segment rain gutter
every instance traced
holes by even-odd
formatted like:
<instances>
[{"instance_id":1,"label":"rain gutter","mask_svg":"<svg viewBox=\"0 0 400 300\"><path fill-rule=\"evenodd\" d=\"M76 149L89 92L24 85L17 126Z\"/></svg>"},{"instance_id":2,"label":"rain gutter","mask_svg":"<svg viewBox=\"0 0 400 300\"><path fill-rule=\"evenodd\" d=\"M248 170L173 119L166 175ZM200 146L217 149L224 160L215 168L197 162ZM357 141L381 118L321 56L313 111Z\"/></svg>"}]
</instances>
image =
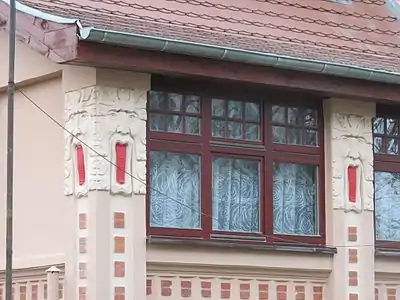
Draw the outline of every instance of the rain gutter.
<instances>
[{"instance_id":1,"label":"rain gutter","mask_svg":"<svg viewBox=\"0 0 400 300\"><path fill-rule=\"evenodd\" d=\"M165 38L126 33L122 32L98 29L91 27L87 27L79 29L79 38L83 40L100 43L116 45L146 50L149 50L208 58L218 60L230 61L286 69L351 78L379 82L395 84L400 84L400 73L364 68L309 59L304 59L281 55L217 46L208 44L196 43Z\"/></svg>"},{"instance_id":2,"label":"rain gutter","mask_svg":"<svg viewBox=\"0 0 400 300\"><path fill-rule=\"evenodd\" d=\"M16 10L20 12L25 13L34 17L35 17L52 22L60 24L76 24L80 30L83 27L78 19L68 18L66 18L50 14L28 6L16 1ZM10 6L10 0L0 0L0 2L3 2Z\"/></svg>"}]
</instances>

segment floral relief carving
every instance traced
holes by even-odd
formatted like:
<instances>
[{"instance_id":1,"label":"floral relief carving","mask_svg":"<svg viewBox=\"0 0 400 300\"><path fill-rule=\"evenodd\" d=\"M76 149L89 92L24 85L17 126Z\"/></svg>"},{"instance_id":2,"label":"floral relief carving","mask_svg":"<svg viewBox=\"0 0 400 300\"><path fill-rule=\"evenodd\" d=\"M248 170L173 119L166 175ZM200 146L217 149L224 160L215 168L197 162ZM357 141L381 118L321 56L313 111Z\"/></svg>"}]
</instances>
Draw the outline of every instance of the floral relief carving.
<instances>
[{"instance_id":1,"label":"floral relief carving","mask_svg":"<svg viewBox=\"0 0 400 300\"><path fill-rule=\"evenodd\" d=\"M73 134L97 152L92 151L86 147L88 182L87 187L88 191L94 190L107 191L128 195L132 193L145 193L146 133L146 108L147 92L143 90L130 90L111 87L92 86L83 89L65 93L65 127ZM72 153L74 138L67 132L65 138L65 194L70 195L74 194L78 196L76 181L74 177L74 171L76 167ZM115 146L116 142L123 142L128 144L127 165L126 172L134 176L127 175L127 179L123 186L119 186L114 175L115 171ZM140 181L133 179L137 177Z\"/></svg>"},{"instance_id":2,"label":"floral relief carving","mask_svg":"<svg viewBox=\"0 0 400 300\"><path fill-rule=\"evenodd\" d=\"M373 167L372 132L372 117L364 115L340 113L333 113L332 128L332 184L333 202L334 208L341 209L351 210L359 212L363 209L368 210L373 210ZM352 202L348 200L348 187L347 168L354 165L357 169L357 175L356 179L357 185L356 201Z\"/></svg>"}]
</instances>

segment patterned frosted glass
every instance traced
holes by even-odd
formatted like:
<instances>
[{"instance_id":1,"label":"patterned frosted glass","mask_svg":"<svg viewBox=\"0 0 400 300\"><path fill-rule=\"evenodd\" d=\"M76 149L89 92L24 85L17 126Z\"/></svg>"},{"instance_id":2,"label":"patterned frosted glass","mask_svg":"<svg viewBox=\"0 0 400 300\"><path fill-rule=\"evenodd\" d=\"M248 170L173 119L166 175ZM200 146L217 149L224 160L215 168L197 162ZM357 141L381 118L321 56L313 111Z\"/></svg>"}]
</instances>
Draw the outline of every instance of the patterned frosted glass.
<instances>
[{"instance_id":1,"label":"patterned frosted glass","mask_svg":"<svg viewBox=\"0 0 400 300\"><path fill-rule=\"evenodd\" d=\"M159 227L189 229L197 229L201 227L200 208L200 156L196 155L151 151L150 156L151 167L150 176L150 202L151 208L150 221L151 227Z\"/></svg>"},{"instance_id":2,"label":"patterned frosted glass","mask_svg":"<svg viewBox=\"0 0 400 300\"><path fill-rule=\"evenodd\" d=\"M375 210L376 236L377 240L400 241L400 173L380 172L375 172Z\"/></svg>"},{"instance_id":3,"label":"patterned frosted glass","mask_svg":"<svg viewBox=\"0 0 400 300\"><path fill-rule=\"evenodd\" d=\"M260 199L260 167L258 161L241 159L225 158L219 157L213 159L212 188L213 229L217 230L241 232L260 232L260 205L259 207Z\"/></svg>"},{"instance_id":4,"label":"patterned frosted glass","mask_svg":"<svg viewBox=\"0 0 400 300\"><path fill-rule=\"evenodd\" d=\"M273 202L274 224L274 233L279 234L306 235L318 235L318 229L317 176L317 167L313 165L282 163L276 163L273 168Z\"/></svg>"}]
</instances>

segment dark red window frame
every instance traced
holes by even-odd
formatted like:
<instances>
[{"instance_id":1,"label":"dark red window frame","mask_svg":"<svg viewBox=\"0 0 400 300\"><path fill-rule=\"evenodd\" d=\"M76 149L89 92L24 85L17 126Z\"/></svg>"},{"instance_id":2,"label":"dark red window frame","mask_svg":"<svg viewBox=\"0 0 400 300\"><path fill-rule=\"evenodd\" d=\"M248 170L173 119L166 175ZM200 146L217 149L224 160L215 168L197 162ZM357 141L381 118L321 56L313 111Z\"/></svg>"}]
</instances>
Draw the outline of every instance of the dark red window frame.
<instances>
[{"instance_id":1,"label":"dark red window frame","mask_svg":"<svg viewBox=\"0 0 400 300\"><path fill-rule=\"evenodd\" d=\"M400 155L387 154L381 153L374 153L374 172L378 171L385 172L393 172L400 173ZM400 121L400 107L391 105L377 104L376 109L376 118L392 119L396 119ZM375 246L381 248L387 248L398 249L400 252L400 241L381 240L377 239L375 234ZM382 137L386 150L387 144L387 139L392 137L386 134L377 134L373 133L373 137L375 142L375 137ZM400 124L398 129L400 132ZM374 221L374 228L376 225ZM385 128L386 126L386 120L385 122ZM376 211L374 209L374 214ZM400 138L398 135L397 138ZM374 123L373 126L374 129ZM375 196L374 199L375 202Z\"/></svg>"},{"instance_id":2,"label":"dark red window frame","mask_svg":"<svg viewBox=\"0 0 400 300\"><path fill-rule=\"evenodd\" d=\"M242 235L261 236L266 238L266 244L272 244L306 246L325 245L325 200L324 137L322 105L322 99L314 95L298 92L278 91L268 88L243 84L242 86L223 82L212 83L205 81L165 77L159 76L152 76L152 91L167 92L201 96L201 136L158 132L150 131L148 121L147 132L147 182L150 182L150 151L166 151L197 154L201 155L202 162L201 169L201 220L202 230L189 229L155 228L150 226L150 184L147 185L147 235L152 236L160 236L167 237L212 239L212 234L219 233L226 234L226 232L217 232L212 230L212 197L211 184L212 172L211 168L212 156L247 158L251 157L261 161L260 179L261 185L260 200L261 222L261 234L241 233L233 233L237 236ZM314 236L290 235L273 234L272 185L272 166L273 162L308 164L317 165L318 195L318 226L319 234ZM211 138L211 98L217 98L241 101L255 101L261 104L261 140L257 142L236 141ZM291 105L297 107L317 109L318 115L318 122L317 135L319 147L276 144L272 142L271 133L271 105ZM239 242L248 243L257 243L249 240Z\"/></svg>"}]
</instances>

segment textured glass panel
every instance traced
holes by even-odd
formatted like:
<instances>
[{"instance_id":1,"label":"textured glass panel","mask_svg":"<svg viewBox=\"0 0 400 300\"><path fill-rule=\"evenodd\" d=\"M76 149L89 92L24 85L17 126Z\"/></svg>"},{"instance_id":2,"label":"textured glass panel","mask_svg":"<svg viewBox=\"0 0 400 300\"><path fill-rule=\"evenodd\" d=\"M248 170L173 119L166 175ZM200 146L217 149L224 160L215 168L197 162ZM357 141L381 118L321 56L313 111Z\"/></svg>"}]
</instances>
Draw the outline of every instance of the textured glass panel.
<instances>
[{"instance_id":1,"label":"textured glass panel","mask_svg":"<svg viewBox=\"0 0 400 300\"><path fill-rule=\"evenodd\" d=\"M251 160L227 158L214 158L212 168L212 180L213 184L212 189L213 194L212 199L213 229L217 230L243 232L260 232L260 210L259 206L260 200L260 173L259 162Z\"/></svg>"},{"instance_id":2,"label":"textured glass panel","mask_svg":"<svg viewBox=\"0 0 400 300\"><path fill-rule=\"evenodd\" d=\"M213 99L212 102L212 115L215 116L224 116L226 115L225 108L225 100L217 99Z\"/></svg>"},{"instance_id":3,"label":"textured glass panel","mask_svg":"<svg viewBox=\"0 0 400 300\"><path fill-rule=\"evenodd\" d=\"M162 108L163 100L165 99L164 97L164 93L160 92L151 91L149 94L149 104L150 108L156 109L160 109Z\"/></svg>"},{"instance_id":4,"label":"textured glass panel","mask_svg":"<svg viewBox=\"0 0 400 300\"><path fill-rule=\"evenodd\" d=\"M245 105L245 117L246 121L260 122L260 108L258 104L254 103L246 102Z\"/></svg>"},{"instance_id":5,"label":"textured glass panel","mask_svg":"<svg viewBox=\"0 0 400 300\"><path fill-rule=\"evenodd\" d=\"M272 106L272 120L274 123L285 124L286 122L285 107L277 106Z\"/></svg>"},{"instance_id":6,"label":"textured glass panel","mask_svg":"<svg viewBox=\"0 0 400 300\"><path fill-rule=\"evenodd\" d=\"M316 146L318 145L318 141L317 136L318 138L317 131L311 130L306 130L304 133L304 143L302 144L309 146Z\"/></svg>"},{"instance_id":7,"label":"textured glass panel","mask_svg":"<svg viewBox=\"0 0 400 300\"><path fill-rule=\"evenodd\" d=\"M182 133L183 131L183 127L182 120L183 122L183 117L178 115L168 115L166 116L167 124L167 131L169 132Z\"/></svg>"},{"instance_id":8,"label":"textured glass panel","mask_svg":"<svg viewBox=\"0 0 400 300\"><path fill-rule=\"evenodd\" d=\"M242 123L234 122L228 122L228 138L233 139L243 139Z\"/></svg>"},{"instance_id":9,"label":"textured glass panel","mask_svg":"<svg viewBox=\"0 0 400 300\"><path fill-rule=\"evenodd\" d=\"M387 135L398 135L398 123L396 119L392 119L388 118L387 120L386 118L386 131Z\"/></svg>"},{"instance_id":10,"label":"textured glass panel","mask_svg":"<svg viewBox=\"0 0 400 300\"><path fill-rule=\"evenodd\" d=\"M243 117L243 102L237 101L228 101L228 117L231 118L238 119L242 119Z\"/></svg>"},{"instance_id":11,"label":"textured glass panel","mask_svg":"<svg viewBox=\"0 0 400 300\"><path fill-rule=\"evenodd\" d=\"M400 241L400 173L380 172L375 172L375 208L376 238L379 240L396 241Z\"/></svg>"},{"instance_id":12,"label":"textured glass panel","mask_svg":"<svg viewBox=\"0 0 400 300\"><path fill-rule=\"evenodd\" d=\"M186 127L185 132L189 134L193 134L197 135L200 134L200 118L196 117L192 117L186 116L185 119L186 124L185 125Z\"/></svg>"},{"instance_id":13,"label":"textured glass panel","mask_svg":"<svg viewBox=\"0 0 400 300\"><path fill-rule=\"evenodd\" d=\"M186 112L193 113L200 113L200 98L197 96L186 96L185 99Z\"/></svg>"},{"instance_id":14,"label":"textured glass panel","mask_svg":"<svg viewBox=\"0 0 400 300\"><path fill-rule=\"evenodd\" d=\"M374 153L385 153L384 140L382 137L374 137Z\"/></svg>"},{"instance_id":15,"label":"textured glass panel","mask_svg":"<svg viewBox=\"0 0 400 300\"><path fill-rule=\"evenodd\" d=\"M201 228L200 217L200 157L196 155L165 152L151 151L150 156L151 169L150 174L150 223L152 227L181 228L193 229Z\"/></svg>"},{"instance_id":16,"label":"textured glass panel","mask_svg":"<svg viewBox=\"0 0 400 300\"><path fill-rule=\"evenodd\" d=\"M280 143L285 144L286 142L286 134L285 127L275 126L274 125L272 129L273 141L275 143Z\"/></svg>"},{"instance_id":17,"label":"textured glass panel","mask_svg":"<svg viewBox=\"0 0 400 300\"><path fill-rule=\"evenodd\" d=\"M212 136L215 137L225 137L226 133L226 129L227 123L226 121L221 121L213 120L212 123Z\"/></svg>"},{"instance_id":18,"label":"textured glass panel","mask_svg":"<svg viewBox=\"0 0 400 300\"><path fill-rule=\"evenodd\" d=\"M295 128L287 128L287 143L289 144L296 145L300 145L301 143L301 136L302 132L301 129Z\"/></svg>"},{"instance_id":19,"label":"textured glass panel","mask_svg":"<svg viewBox=\"0 0 400 300\"><path fill-rule=\"evenodd\" d=\"M384 118L375 118L373 122L373 132L376 134L385 134L385 125Z\"/></svg>"},{"instance_id":20,"label":"textured glass panel","mask_svg":"<svg viewBox=\"0 0 400 300\"><path fill-rule=\"evenodd\" d=\"M167 109L170 111L180 111L182 106L183 96L181 94L169 93L167 97Z\"/></svg>"},{"instance_id":21,"label":"textured glass panel","mask_svg":"<svg viewBox=\"0 0 400 300\"><path fill-rule=\"evenodd\" d=\"M318 214L317 191L317 167L313 165L294 164L284 163L275 163L273 169L273 203L274 225L274 233L279 234L308 235L318 235Z\"/></svg>"},{"instance_id":22,"label":"textured glass panel","mask_svg":"<svg viewBox=\"0 0 400 300\"><path fill-rule=\"evenodd\" d=\"M246 124L246 128L245 137L246 140L259 141L260 139L260 126L256 124Z\"/></svg>"},{"instance_id":23,"label":"textured glass panel","mask_svg":"<svg viewBox=\"0 0 400 300\"><path fill-rule=\"evenodd\" d=\"M161 114L150 113L150 130L153 131L165 131L166 127L166 123L165 116Z\"/></svg>"},{"instance_id":24,"label":"textured glass panel","mask_svg":"<svg viewBox=\"0 0 400 300\"><path fill-rule=\"evenodd\" d=\"M399 149L398 140L396 139L388 139L387 142L387 154L395 155L399 154Z\"/></svg>"},{"instance_id":25,"label":"textured glass panel","mask_svg":"<svg viewBox=\"0 0 400 300\"><path fill-rule=\"evenodd\" d=\"M316 128L317 126L317 111L312 109L306 109L304 113L304 125L305 127L309 127Z\"/></svg>"},{"instance_id":26,"label":"textured glass panel","mask_svg":"<svg viewBox=\"0 0 400 300\"><path fill-rule=\"evenodd\" d=\"M288 110L288 124L293 125L302 125L302 123L300 111L298 108L289 107Z\"/></svg>"}]
</instances>

